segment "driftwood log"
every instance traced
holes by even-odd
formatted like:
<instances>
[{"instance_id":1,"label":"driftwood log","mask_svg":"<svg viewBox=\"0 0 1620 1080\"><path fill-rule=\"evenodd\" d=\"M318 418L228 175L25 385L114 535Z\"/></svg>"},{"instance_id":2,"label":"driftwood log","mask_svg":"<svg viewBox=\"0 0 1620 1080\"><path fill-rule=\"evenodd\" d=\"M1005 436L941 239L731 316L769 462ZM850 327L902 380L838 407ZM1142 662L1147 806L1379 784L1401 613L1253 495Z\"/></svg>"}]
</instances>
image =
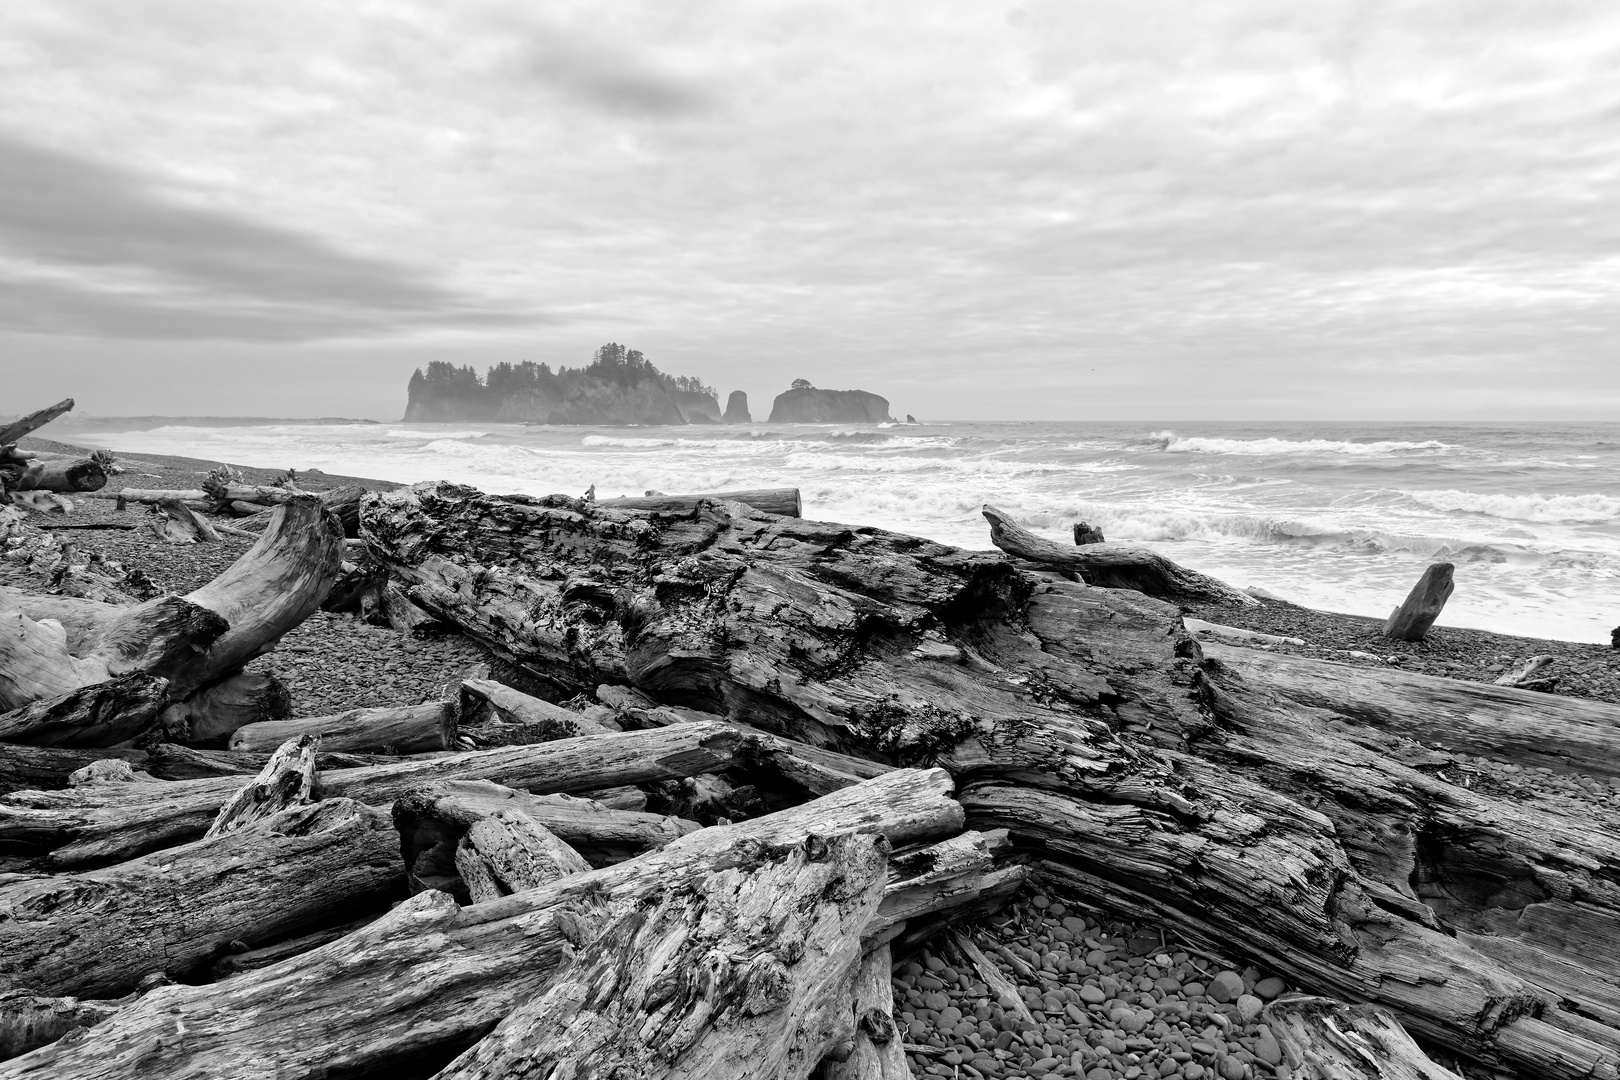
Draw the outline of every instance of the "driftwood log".
<instances>
[{"instance_id":1,"label":"driftwood log","mask_svg":"<svg viewBox=\"0 0 1620 1080\"><path fill-rule=\"evenodd\" d=\"M457 708L453 702L434 701L411 706L354 709L330 716L258 722L239 727L230 737L228 749L243 751L269 750L289 739L305 735L319 736L321 748L329 752L394 752L405 754L455 749L457 745Z\"/></svg>"},{"instance_id":2,"label":"driftwood log","mask_svg":"<svg viewBox=\"0 0 1620 1080\"><path fill-rule=\"evenodd\" d=\"M216 543L222 540L214 525L183 502L176 500L167 500L155 506L156 514L149 519L149 529L157 539L171 543Z\"/></svg>"},{"instance_id":3,"label":"driftwood log","mask_svg":"<svg viewBox=\"0 0 1620 1080\"><path fill-rule=\"evenodd\" d=\"M132 749L40 747L0 742L0 795L20 790L46 790L66 787L71 774L99 760L120 759L130 761L135 768L147 769L148 752Z\"/></svg>"},{"instance_id":4,"label":"driftwood log","mask_svg":"<svg viewBox=\"0 0 1620 1080\"><path fill-rule=\"evenodd\" d=\"M68 996L43 996L24 991L0 991L0 1062L53 1042L77 1028L87 1028L115 1013L121 1005L117 1002L83 1000Z\"/></svg>"},{"instance_id":5,"label":"driftwood log","mask_svg":"<svg viewBox=\"0 0 1620 1080\"><path fill-rule=\"evenodd\" d=\"M335 771L321 778L321 792L325 798L346 797L372 805L390 804L414 787L444 780L482 779L539 793L580 793L622 785L676 779L727 768L757 750L756 738L722 723L706 723L502 748ZM16 792L0 798L0 867L5 858L58 870L100 867L201 837L212 824L223 802L241 787L240 776L168 782L138 793L100 788L44 792Z\"/></svg>"},{"instance_id":6,"label":"driftwood log","mask_svg":"<svg viewBox=\"0 0 1620 1080\"><path fill-rule=\"evenodd\" d=\"M16 484L17 490L27 491L34 490L67 494L96 491L104 487L108 478L106 471L100 462L90 458L64 460L52 458L35 460L26 468Z\"/></svg>"},{"instance_id":7,"label":"driftwood log","mask_svg":"<svg viewBox=\"0 0 1620 1080\"><path fill-rule=\"evenodd\" d=\"M1418 641L1424 638L1442 611L1446 602L1454 590L1454 564L1442 562L1430 565L1421 576L1404 602L1392 611L1383 629L1384 637L1402 641Z\"/></svg>"},{"instance_id":8,"label":"driftwood log","mask_svg":"<svg viewBox=\"0 0 1620 1080\"><path fill-rule=\"evenodd\" d=\"M457 485L431 485L367 500L361 526L373 556L439 615L487 643L501 657L564 695L624 683L661 702L700 709L836 751L893 764L936 762L956 774L973 828L1006 828L1049 876L1106 910L1161 919L1191 939L1218 943L1312 991L1383 1005L1412 1033L1478 1062L1552 1079L1620 1075L1620 959L1607 944L1620 936L1620 843L1604 820L1532 789L1490 792L1446 771L1447 751L1371 732L1353 715L1300 705L1262 674L1207 661L1173 608L1138 592L1030 576L998 554L964 552L907 536L753 513L735 503L704 502L686 514L648 514L565 498L493 498Z\"/></svg>"},{"instance_id":9,"label":"driftwood log","mask_svg":"<svg viewBox=\"0 0 1620 1080\"><path fill-rule=\"evenodd\" d=\"M1282 1053L1283 1059L1297 1080L1463 1080L1456 1073L1433 1062L1387 1011L1372 1005L1348 1005L1321 998L1293 995L1270 1003L1261 1013Z\"/></svg>"},{"instance_id":10,"label":"driftwood log","mask_svg":"<svg viewBox=\"0 0 1620 1080\"><path fill-rule=\"evenodd\" d=\"M625 1019L663 999L686 1007L703 1001L692 976L706 970L723 987L760 991L738 997L739 1008L696 1011L691 1028L699 1036L683 1045L664 1035L657 1044L705 1065L730 1060L726 1033L773 1030L777 1055L798 1044L805 1074L818 1062L825 1034L821 1018L793 1021L801 1002L848 1034L848 986L861 956L861 941L893 932L880 904L887 885L885 847L951 834L961 829L962 813L943 771L897 771L807 804L739 825L701 830L646 856L464 909L436 889L420 893L373 923L315 950L213 984L156 989L77 1038L53 1044L0 1066L0 1078L49 1075L93 1080L131 1075L137 1061L147 1075L229 1076L240 1080L382 1073L465 1052L528 1002L533 1005L581 967L564 962L577 952L611 961L615 950L592 947L606 935L669 926L667 915L714 897L716 922L743 911L743 880L762 873L779 886L747 892L773 895L793 881L813 880L797 918L767 923L791 934L836 921L838 933L803 940L806 973L844 964L838 979L814 979L835 993L778 992L793 983L790 971L779 971L745 919L728 920L734 930L711 939L716 956L700 965L685 959L662 980L662 999L625 985ZM600 1059L636 1061L636 1026L613 1024L617 1049L595 1024L577 1033ZM645 976L655 966L628 964L623 977ZM485 1052L523 1053L499 1039Z\"/></svg>"},{"instance_id":11,"label":"driftwood log","mask_svg":"<svg viewBox=\"0 0 1620 1080\"><path fill-rule=\"evenodd\" d=\"M740 502L760 512L796 518L802 516L802 502L798 488L739 490L693 494L634 496L598 500L595 505L619 509L640 510L664 513L690 513L700 501L715 500Z\"/></svg>"},{"instance_id":12,"label":"driftwood log","mask_svg":"<svg viewBox=\"0 0 1620 1080\"><path fill-rule=\"evenodd\" d=\"M0 447L14 444L21 438L71 410L74 406L74 400L70 397L56 404L19 418L19 419L0 426Z\"/></svg>"},{"instance_id":13,"label":"driftwood log","mask_svg":"<svg viewBox=\"0 0 1620 1080\"><path fill-rule=\"evenodd\" d=\"M1134 590L1169 602L1224 603L1252 606L1258 603L1253 597L1218 580L1187 569L1148 548L1115 542L1095 542L1066 546L1042 538L1015 524L1007 513L986 505L981 512L990 524L992 544L1019 559L1078 573L1087 584L1102 587Z\"/></svg>"}]
</instances>

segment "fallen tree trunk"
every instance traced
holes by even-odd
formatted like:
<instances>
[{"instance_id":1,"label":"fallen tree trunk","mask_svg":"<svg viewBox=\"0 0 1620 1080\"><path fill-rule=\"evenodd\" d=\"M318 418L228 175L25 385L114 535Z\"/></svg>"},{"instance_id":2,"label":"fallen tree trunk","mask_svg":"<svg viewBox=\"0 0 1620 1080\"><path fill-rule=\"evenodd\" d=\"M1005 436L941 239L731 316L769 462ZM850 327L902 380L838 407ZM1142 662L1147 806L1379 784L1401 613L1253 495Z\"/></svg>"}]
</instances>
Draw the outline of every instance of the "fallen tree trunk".
<instances>
[{"instance_id":1,"label":"fallen tree trunk","mask_svg":"<svg viewBox=\"0 0 1620 1080\"><path fill-rule=\"evenodd\" d=\"M611 729L578 713L523 693L496 681L487 679L463 679L460 690L460 711L464 724L461 735L475 748L549 741L606 732Z\"/></svg>"},{"instance_id":2,"label":"fallen tree trunk","mask_svg":"<svg viewBox=\"0 0 1620 1080\"><path fill-rule=\"evenodd\" d=\"M396 764L339 770L321 778L324 797L346 797L374 805L389 804L414 787L443 780L482 779L539 793L571 793L682 777L726 768L753 750L753 738L723 724L694 724L642 732L630 732L457 754ZM169 782L138 795L116 791L16 792L0 798L0 856L41 859L52 869L81 869L123 860L203 836L223 803L241 786L237 777Z\"/></svg>"},{"instance_id":3,"label":"fallen tree trunk","mask_svg":"<svg viewBox=\"0 0 1620 1080\"><path fill-rule=\"evenodd\" d=\"M167 680L144 674L129 674L103 679L49 698L40 698L0 716L0 740L36 746L80 747L106 747L142 736L155 727L170 699ZM0 625L0 636L7 631Z\"/></svg>"},{"instance_id":4,"label":"fallen tree trunk","mask_svg":"<svg viewBox=\"0 0 1620 1080\"><path fill-rule=\"evenodd\" d=\"M1443 562L1428 566L1404 602L1393 610L1383 629L1385 638L1404 641L1418 641L1423 639L1443 609L1446 602L1454 590L1454 564Z\"/></svg>"},{"instance_id":5,"label":"fallen tree trunk","mask_svg":"<svg viewBox=\"0 0 1620 1080\"><path fill-rule=\"evenodd\" d=\"M510 810L501 810L472 824L455 851L454 864L472 904L486 903L514 893L541 886L571 874L590 870L590 864L575 850L527 814Z\"/></svg>"},{"instance_id":6,"label":"fallen tree trunk","mask_svg":"<svg viewBox=\"0 0 1620 1080\"><path fill-rule=\"evenodd\" d=\"M403 754L455 749L457 745L457 708L452 702L434 701L412 706L355 709L329 716L251 723L238 728L230 737L229 749L239 751L264 751L289 739L305 735L318 736L323 750L340 752L393 752Z\"/></svg>"},{"instance_id":7,"label":"fallen tree trunk","mask_svg":"<svg viewBox=\"0 0 1620 1080\"><path fill-rule=\"evenodd\" d=\"M706 882L720 887L757 868L803 859L799 865L837 866L836 851L859 856L854 884L831 889L833 896L859 894L862 908L877 903L885 866L871 831L894 844L948 834L960 829L961 809L951 798L944 772L898 771L797 808L735 826L701 830L664 849L615 866L568 876L552 884L465 909L435 890L419 894L370 925L309 953L211 985L165 987L148 994L71 1043L57 1043L0 1066L0 1078L47 1074L84 1080L128 1076L137 1057L148 1075L230 1076L238 1080L294 1080L332 1074L377 1074L437 1055L439 1060L467 1049L526 1001L550 990L564 960L634 909L703 895ZM853 929L849 961L859 956L859 938L890 930L879 912L857 925L856 910L840 904L840 925ZM848 1017L848 996L828 993L828 1004ZM238 1038L244 1024L252 1024L252 1040ZM820 863L806 858L815 849L828 853ZM307 1037L315 1025L323 1038Z\"/></svg>"},{"instance_id":8,"label":"fallen tree trunk","mask_svg":"<svg viewBox=\"0 0 1620 1080\"><path fill-rule=\"evenodd\" d=\"M220 542L220 535L209 521L180 501L168 500L156 505L160 514L150 518L148 524L152 533L157 539L171 543Z\"/></svg>"},{"instance_id":9,"label":"fallen tree trunk","mask_svg":"<svg viewBox=\"0 0 1620 1080\"><path fill-rule=\"evenodd\" d=\"M1620 706L1578 698L1556 697L1520 689L1387 669L1373 669L1223 645L1205 644L1205 655L1299 704L1343 716L1373 731L1527 766L1607 778L1620 777Z\"/></svg>"},{"instance_id":10,"label":"fallen tree trunk","mask_svg":"<svg viewBox=\"0 0 1620 1080\"><path fill-rule=\"evenodd\" d=\"M266 943L351 919L358 910L382 909L403 883L393 828L386 813L345 799L335 799L283 811L229 833L96 871L35 879L0 887L0 984L0 988L110 998L132 991L143 976L156 971L180 980L201 972L233 942Z\"/></svg>"},{"instance_id":11,"label":"fallen tree trunk","mask_svg":"<svg viewBox=\"0 0 1620 1080\"><path fill-rule=\"evenodd\" d=\"M258 773L271 758L270 752L199 749L172 743L159 743L142 751L99 751L100 755L123 753L144 756L144 763L139 766L156 778L166 780L187 780L203 778L250 776ZM317 751L315 759L317 770L323 773L330 770L401 763L402 758L397 755L330 753ZM423 755L419 760L444 755ZM28 787L51 786L34 784Z\"/></svg>"},{"instance_id":12,"label":"fallen tree trunk","mask_svg":"<svg viewBox=\"0 0 1620 1080\"><path fill-rule=\"evenodd\" d=\"M1131 591L1035 578L996 555L961 551L908 536L750 513L734 504L704 503L649 530L625 512L562 497L496 499L451 484L368 499L361 523L374 558L448 619L563 696L604 684L628 684L661 702L716 713L817 746L890 764L937 761L959 777L975 829L1006 828L1048 875L1112 913L1157 918L1194 941L1214 942L1317 992L1384 1005L1413 1033L1483 1065L1561 1079L1620 1076L1620 841L1588 809L1530 789L1473 789L1448 774L1446 751L1384 739L1346 716L1299 705L1261 676L1206 662L1172 607Z\"/></svg>"},{"instance_id":13,"label":"fallen tree trunk","mask_svg":"<svg viewBox=\"0 0 1620 1080\"><path fill-rule=\"evenodd\" d=\"M1188 570L1148 548L1104 541L1068 547L1042 538L1015 524L1007 514L988 505L981 511L990 524L992 544L1011 555L1045 565L1078 572L1087 584L1101 587L1127 589L1172 602L1206 603L1210 602L1252 606L1258 603L1253 597L1216 579Z\"/></svg>"},{"instance_id":14,"label":"fallen tree trunk","mask_svg":"<svg viewBox=\"0 0 1620 1080\"><path fill-rule=\"evenodd\" d=\"M662 815L602 808L588 800L559 795L533 795L483 780L438 781L406 792L394 802L393 819L400 834L400 847L411 892L434 887L468 903L469 893L460 879L455 852L473 825L499 813L518 813L529 817L584 855L594 866L609 865L664 846L698 827L695 823Z\"/></svg>"},{"instance_id":15,"label":"fallen tree trunk","mask_svg":"<svg viewBox=\"0 0 1620 1080\"><path fill-rule=\"evenodd\" d=\"M19 439L71 410L74 406L74 400L70 397L56 404L27 415L0 427L0 446L8 446L16 443Z\"/></svg>"},{"instance_id":16,"label":"fallen tree trunk","mask_svg":"<svg viewBox=\"0 0 1620 1080\"><path fill-rule=\"evenodd\" d=\"M163 717L167 737L197 748L223 748L234 733L247 725L280 722L291 718L291 695L284 683L273 673L243 671L206 687L182 703L175 703Z\"/></svg>"},{"instance_id":17,"label":"fallen tree trunk","mask_svg":"<svg viewBox=\"0 0 1620 1080\"><path fill-rule=\"evenodd\" d=\"M1270 1003L1261 1013L1293 1074L1303 1080L1463 1080L1457 1074L1434 1063L1386 1010L1367 1005L1349 1006L1329 1000L1295 995Z\"/></svg>"},{"instance_id":18,"label":"fallen tree trunk","mask_svg":"<svg viewBox=\"0 0 1620 1080\"><path fill-rule=\"evenodd\" d=\"M649 511L663 513L687 513L693 510L699 502L706 500L737 501L763 513L797 518L802 516L802 504L799 488L739 490L697 494L636 496L598 500L596 505L615 509Z\"/></svg>"},{"instance_id":19,"label":"fallen tree trunk","mask_svg":"<svg viewBox=\"0 0 1620 1080\"><path fill-rule=\"evenodd\" d=\"M105 486L108 476L101 464L93 459L86 458L73 460L36 460L23 473L16 486L17 490L27 491L34 490L67 494L97 491Z\"/></svg>"}]
</instances>

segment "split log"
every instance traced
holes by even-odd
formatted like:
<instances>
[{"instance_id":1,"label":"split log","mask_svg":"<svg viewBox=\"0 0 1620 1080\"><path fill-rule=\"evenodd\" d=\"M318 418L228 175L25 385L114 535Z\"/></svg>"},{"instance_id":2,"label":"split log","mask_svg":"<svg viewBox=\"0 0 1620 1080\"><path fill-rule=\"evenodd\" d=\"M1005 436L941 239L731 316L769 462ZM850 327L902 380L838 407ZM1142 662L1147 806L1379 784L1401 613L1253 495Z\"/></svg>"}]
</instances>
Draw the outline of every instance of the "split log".
<instances>
[{"instance_id":1,"label":"split log","mask_svg":"<svg viewBox=\"0 0 1620 1080\"><path fill-rule=\"evenodd\" d=\"M751 751L751 737L719 723L693 725L510 747L336 771L320 778L323 797L349 797L373 805L390 804L414 787L443 780L482 779L538 793L567 793L671 779L726 768ZM65 792L16 792L0 798L0 855L41 858L56 871L101 866L203 836L222 805L241 785L238 777L169 782L138 797L103 789L81 789Z\"/></svg>"},{"instance_id":2,"label":"split log","mask_svg":"<svg viewBox=\"0 0 1620 1080\"><path fill-rule=\"evenodd\" d=\"M1443 562L1430 565L1424 572L1404 602L1393 610L1382 631L1387 639L1404 641L1418 641L1424 638L1442 611L1447 600L1454 590L1454 564Z\"/></svg>"},{"instance_id":3,"label":"split log","mask_svg":"<svg viewBox=\"0 0 1620 1080\"><path fill-rule=\"evenodd\" d=\"M360 505L366 493L365 489L357 485L347 485L321 492L319 497L326 510L337 518L343 529L344 537L355 538L359 536L359 515Z\"/></svg>"},{"instance_id":4,"label":"split log","mask_svg":"<svg viewBox=\"0 0 1620 1080\"><path fill-rule=\"evenodd\" d=\"M1371 733L1382 733L1520 765L1607 778L1620 777L1620 706L1581 698L1556 697L1529 691L1390 669L1374 669L1206 643L1205 655L1303 706L1344 717Z\"/></svg>"},{"instance_id":5,"label":"split log","mask_svg":"<svg viewBox=\"0 0 1620 1080\"><path fill-rule=\"evenodd\" d=\"M171 543L220 542L220 535L209 521L178 500L168 500L156 505L161 514L150 519L149 527L155 538Z\"/></svg>"},{"instance_id":6,"label":"split log","mask_svg":"<svg viewBox=\"0 0 1620 1080\"><path fill-rule=\"evenodd\" d=\"M1042 538L1015 524L1006 513L986 504L981 511L990 524L992 544L1014 557L1048 566L1078 572L1087 584L1100 587L1134 590L1159 599L1183 603L1215 603L1255 606L1259 601L1221 581L1187 569L1148 548L1119 543L1104 542L1068 547Z\"/></svg>"},{"instance_id":7,"label":"split log","mask_svg":"<svg viewBox=\"0 0 1620 1080\"><path fill-rule=\"evenodd\" d=\"M251 723L238 728L230 737L229 750L256 751L269 749L289 739L304 736L318 736L322 747L329 751L352 752L394 752L405 754L455 749L457 745L457 708L452 702L434 701L411 706L354 709L330 716Z\"/></svg>"},{"instance_id":8,"label":"split log","mask_svg":"<svg viewBox=\"0 0 1620 1080\"><path fill-rule=\"evenodd\" d=\"M399 832L408 885L413 893L430 887L450 893L463 903L471 902L466 885L460 880L456 852L472 825L500 813L517 813L529 817L581 853L593 866L609 865L661 847L697 828L695 823L667 816L605 808L591 801L562 795L531 795L486 780L439 781L408 791L393 804L393 819Z\"/></svg>"},{"instance_id":9,"label":"split log","mask_svg":"<svg viewBox=\"0 0 1620 1080\"><path fill-rule=\"evenodd\" d=\"M729 868L643 909L585 913L578 934L591 951L535 998L517 1008L488 1036L437 1074L444 1080L479 1080L564 1073L647 1078L703 1077L707 1080L804 1080L830 1050L849 1047L855 1032L849 1005L853 970L860 965L860 934L876 908L888 848L879 837L846 835L829 840L813 835L783 854L763 853L759 865Z\"/></svg>"},{"instance_id":10,"label":"split log","mask_svg":"<svg viewBox=\"0 0 1620 1080\"><path fill-rule=\"evenodd\" d=\"M1533 657L1494 680L1494 684L1528 690L1543 691L1551 691L1558 682L1558 676L1548 676L1541 674L1548 668L1556 664L1558 658L1548 655L1539 655Z\"/></svg>"},{"instance_id":11,"label":"split log","mask_svg":"<svg viewBox=\"0 0 1620 1080\"><path fill-rule=\"evenodd\" d=\"M839 1061L824 1063L820 1080L910 1080L911 1073L903 1048L903 1042L894 1018L891 951L888 945L881 945L865 956L856 975L851 994L853 1009L853 1040L848 1056Z\"/></svg>"},{"instance_id":12,"label":"split log","mask_svg":"<svg viewBox=\"0 0 1620 1080\"><path fill-rule=\"evenodd\" d=\"M0 1078L47 1075L93 1080L129 1076L136 1054L148 1075L230 1076L238 1080L294 1080L329 1075L375 1074L462 1052L522 1004L551 989L565 960L623 914L644 906L649 914L757 869L800 859L800 865L828 866L835 852L860 852L873 880L862 882L862 905L873 902L884 865L869 832L902 843L954 833L963 819L943 771L898 771L791 810L734 826L701 830L663 849L615 866L569 876L549 885L465 909L435 890L419 894L375 922L319 949L214 985L166 987L152 992L70 1043L55 1043L0 1067ZM880 913L855 929L849 967L859 953L859 939L889 930ZM847 1017L846 983L823 1000ZM804 859L816 845L829 856L819 864ZM252 1025L253 1039L239 1038L244 1024ZM609 960L614 951L602 948L593 954ZM629 738L630 733L580 742Z\"/></svg>"},{"instance_id":13,"label":"split log","mask_svg":"<svg viewBox=\"0 0 1620 1080\"><path fill-rule=\"evenodd\" d=\"M689 513L701 502L707 500L737 501L763 513L797 518L802 516L802 503L798 487L772 489L738 490L709 493L621 497L596 501L596 505L610 508L668 513Z\"/></svg>"},{"instance_id":14,"label":"split log","mask_svg":"<svg viewBox=\"0 0 1620 1080\"><path fill-rule=\"evenodd\" d=\"M471 747L479 749L503 745L515 745L603 733L611 729L576 712L521 692L491 679L463 679L460 685L460 710L464 725L460 732Z\"/></svg>"},{"instance_id":15,"label":"split log","mask_svg":"<svg viewBox=\"0 0 1620 1080\"><path fill-rule=\"evenodd\" d=\"M1261 1014L1296 1080L1463 1080L1456 1073L1433 1062L1386 1010L1371 1005L1348 1005L1322 998L1292 995L1270 1003Z\"/></svg>"},{"instance_id":16,"label":"split log","mask_svg":"<svg viewBox=\"0 0 1620 1080\"><path fill-rule=\"evenodd\" d=\"M75 1029L91 1027L116 1012L121 1005L115 1002L84 1000L69 996L43 996L24 991L0 991L0 1061L5 1061L39 1047L54 1042Z\"/></svg>"},{"instance_id":17,"label":"split log","mask_svg":"<svg viewBox=\"0 0 1620 1080\"><path fill-rule=\"evenodd\" d=\"M910 924L907 929L923 931L932 925L928 918L945 912L950 920L959 917L961 910L986 897L1003 898L1028 876L1023 865L998 865L1011 848L1005 828L986 832L968 831L939 842L895 853L891 861L890 878L881 907L884 922L889 925Z\"/></svg>"},{"instance_id":18,"label":"split log","mask_svg":"<svg viewBox=\"0 0 1620 1080\"><path fill-rule=\"evenodd\" d=\"M393 829L387 814L343 798L279 812L232 832L100 870L28 880L0 887L0 978L0 989L28 988L60 994L114 997L132 991L143 976L156 971L180 980L201 972L232 942L268 942L353 918L356 910L381 909L402 881Z\"/></svg>"},{"instance_id":19,"label":"split log","mask_svg":"<svg viewBox=\"0 0 1620 1080\"><path fill-rule=\"evenodd\" d=\"M17 484L17 490L28 491L33 490L66 494L96 491L104 487L108 478L107 473L100 463L91 458L65 460L49 459L36 460L24 472Z\"/></svg>"},{"instance_id":20,"label":"split log","mask_svg":"<svg viewBox=\"0 0 1620 1080\"><path fill-rule=\"evenodd\" d=\"M243 671L207 687L183 702L172 705L163 720L170 738L198 748L223 748L234 733L251 724L270 724L291 719L291 692L275 673Z\"/></svg>"},{"instance_id":21,"label":"split log","mask_svg":"<svg viewBox=\"0 0 1620 1080\"><path fill-rule=\"evenodd\" d=\"M580 854L527 814L506 810L501 810L472 824L455 851L454 864L472 904L485 903L516 892L536 888L571 874L590 870L590 865Z\"/></svg>"},{"instance_id":22,"label":"split log","mask_svg":"<svg viewBox=\"0 0 1620 1080\"><path fill-rule=\"evenodd\" d=\"M256 947L238 948L248 943L237 939L229 947L233 950L215 960L207 971L215 980L245 971L257 970L323 946L375 921L384 912L374 911L352 921Z\"/></svg>"},{"instance_id":23,"label":"split log","mask_svg":"<svg viewBox=\"0 0 1620 1080\"><path fill-rule=\"evenodd\" d=\"M1194 941L1215 941L1313 991L1386 1006L1412 1033L1483 1065L1560 1080L1620 1074L1620 886L1620 841L1590 812L1529 788L1486 792L1452 780L1445 751L1384 739L1344 716L1298 705L1261 677L1206 662L1172 607L1135 592L1036 578L997 555L961 551L912 537L753 513L735 503L707 503L652 530L623 512L562 497L500 499L443 483L368 499L361 522L374 556L449 619L564 697L603 684L629 684L661 702L713 712L817 746L890 764L935 761L962 778L975 829L1008 828L1021 849L1040 855L1042 872L1114 913L1154 917ZM951 664L917 655L921 641L949 644L960 656Z\"/></svg>"},{"instance_id":24,"label":"split log","mask_svg":"<svg viewBox=\"0 0 1620 1080\"><path fill-rule=\"evenodd\" d=\"M0 743L0 795L20 790L37 790L60 789L68 786L68 777L74 772L99 760L115 757L131 762L137 767L145 768L146 752L131 749L40 747Z\"/></svg>"},{"instance_id":25,"label":"split log","mask_svg":"<svg viewBox=\"0 0 1620 1080\"><path fill-rule=\"evenodd\" d=\"M0 446L15 444L19 439L71 410L74 406L74 399L68 398L56 404L27 415L0 427Z\"/></svg>"},{"instance_id":26,"label":"split log","mask_svg":"<svg viewBox=\"0 0 1620 1080\"><path fill-rule=\"evenodd\" d=\"M256 821L272 816L286 809L313 802L316 779L315 752L318 737L304 735L288 741L278 748L261 771L252 781L238 789L223 805L205 834L205 839L228 834Z\"/></svg>"}]
</instances>

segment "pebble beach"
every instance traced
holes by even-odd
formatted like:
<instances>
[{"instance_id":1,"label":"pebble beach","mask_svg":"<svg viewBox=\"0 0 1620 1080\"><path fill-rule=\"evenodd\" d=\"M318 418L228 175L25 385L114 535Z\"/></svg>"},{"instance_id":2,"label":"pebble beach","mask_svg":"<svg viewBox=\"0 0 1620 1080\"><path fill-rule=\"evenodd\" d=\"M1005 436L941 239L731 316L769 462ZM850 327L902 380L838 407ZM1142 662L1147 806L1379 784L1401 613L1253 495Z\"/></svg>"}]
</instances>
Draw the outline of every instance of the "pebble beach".
<instances>
[{"instance_id":1,"label":"pebble beach","mask_svg":"<svg viewBox=\"0 0 1620 1080\"><path fill-rule=\"evenodd\" d=\"M995 916L897 959L893 980L895 1009L915 1077L1117 1080L1296 1079L1260 1014L1266 1003L1293 989L1273 974L1184 942L1151 924L1119 922L1086 908L1084 897L1063 897L1036 884ZM1269 598L1257 607L1199 609L1198 618L1275 636L1260 647L1366 666L1386 666L1488 682L1507 666L1536 654L1559 659L1555 692L1620 702L1620 653L1598 646L1438 627L1426 642L1399 645L1380 638L1375 620L1335 615ZM283 639L275 651L253 662L253 669L273 672L288 686L297 716L323 715L358 707L412 704L436 698L488 656L476 642L456 634L416 638L345 615L319 613ZM189 592L218 574L252 544L247 536L227 536L218 544L175 545L158 542L142 528L143 508L118 511L111 499L77 496L73 512L44 524L108 527L58 530L57 539L144 573L160 591ZM1600 780L1451 755L1456 783L1487 784L1499 792L1560 801L1620 825L1620 788ZM192 487L215 461L144 455L121 461L126 471L107 486ZM300 484L317 491L354 482L373 490L395 486L386 480L301 472ZM1437 1059L1474 1080L1511 1080L1511 1074L1464 1067L1431 1048ZM242 468L248 482L269 481L279 470ZM38 588L2 565L0 583ZM25 448L70 451L69 445L34 439Z\"/></svg>"}]
</instances>

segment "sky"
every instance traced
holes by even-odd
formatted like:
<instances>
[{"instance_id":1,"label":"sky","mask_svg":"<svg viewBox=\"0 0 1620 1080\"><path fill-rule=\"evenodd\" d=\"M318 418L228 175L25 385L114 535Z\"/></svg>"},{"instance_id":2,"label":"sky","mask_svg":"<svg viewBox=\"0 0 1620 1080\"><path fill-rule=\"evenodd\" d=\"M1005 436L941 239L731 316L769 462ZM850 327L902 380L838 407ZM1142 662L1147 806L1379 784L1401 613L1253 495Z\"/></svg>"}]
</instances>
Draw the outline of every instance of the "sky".
<instances>
[{"instance_id":1,"label":"sky","mask_svg":"<svg viewBox=\"0 0 1620 1080\"><path fill-rule=\"evenodd\" d=\"M877 392L922 419L1620 419L1620 4L1480 0L934 0L890 3L699 0L612 3L360 0L227 4L172 0L5 0L0 22L0 414L75 396L81 413L400 417L411 369L428 361L581 364L606 340L638 347L663 370L746 392L757 417L792 379Z\"/></svg>"}]
</instances>

